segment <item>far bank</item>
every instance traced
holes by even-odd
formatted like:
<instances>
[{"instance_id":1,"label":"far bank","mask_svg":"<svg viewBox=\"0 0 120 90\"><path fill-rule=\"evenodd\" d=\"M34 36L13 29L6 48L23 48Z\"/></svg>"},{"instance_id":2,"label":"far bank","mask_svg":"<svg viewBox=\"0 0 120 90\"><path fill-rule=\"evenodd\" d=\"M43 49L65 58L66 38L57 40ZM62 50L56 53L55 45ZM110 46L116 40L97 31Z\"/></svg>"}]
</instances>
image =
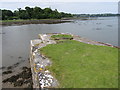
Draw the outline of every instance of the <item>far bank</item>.
<instances>
[{"instance_id":1,"label":"far bank","mask_svg":"<svg viewBox=\"0 0 120 90\"><path fill-rule=\"evenodd\" d=\"M37 19L39 20L35 19L36 20L32 19L34 20L6 20L0 21L0 25L4 25L2 26L6 25L5 26L15 25L19 25L32 24L55 24L62 23L71 22L71 20L67 19Z\"/></svg>"}]
</instances>

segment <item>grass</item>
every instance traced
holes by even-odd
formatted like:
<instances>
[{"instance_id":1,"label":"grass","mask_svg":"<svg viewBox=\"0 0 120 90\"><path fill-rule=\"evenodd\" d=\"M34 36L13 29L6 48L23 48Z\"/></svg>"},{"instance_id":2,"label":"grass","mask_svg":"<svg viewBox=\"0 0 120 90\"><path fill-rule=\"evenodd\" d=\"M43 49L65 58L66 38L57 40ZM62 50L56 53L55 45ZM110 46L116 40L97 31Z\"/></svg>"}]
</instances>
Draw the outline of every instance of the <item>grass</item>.
<instances>
[{"instance_id":1,"label":"grass","mask_svg":"<svg viewBox=\"0 0 120 90\"><path fill-rule=\"evenodd\" d=\"M57 40L66 39L72 39L74 38L70 35L63 34L59 34L57 35L53 35L52 34L51 39Z\"/></svg>"},{"instance_id":2,"label":"grass","mask_svg":"<svg viewBox=\"0 0 120 90\"><path fill-rule=\"evenodd\" d=\"M20 19L16 20L0 20L0 22L18 22L31 20L61 20L59 19L30 19L22 20L24 19Z\"/></svg>"},{"instance_id":3,"label":"grass","mask_svg":"<svg viewBox=\"0 0 120 90\"><path fill-rule=\"evenodd\" d=\"M27 20L23 20L19 19L21 20L0 20L0 22L17 22L21 21L25 21Z\"/></svg>"},{"instance_id":4,"label":"grass","mask_svg":"<svg viewBox=\"0 0 120 90\"><path fill-rule=\"evenodd\" d=\"M62 43L54 44L47 45L47 46L40 49L40 52L46 56L53 62L52 65L53 66L48 67L48 68L58 80L60 84L59 88L117 88L118 86L118 50L115 48L104 46L99 46L87 44L72 40L67 40ZM54 37L56 36L51 36Z\"/></svg>"}]
</instances>

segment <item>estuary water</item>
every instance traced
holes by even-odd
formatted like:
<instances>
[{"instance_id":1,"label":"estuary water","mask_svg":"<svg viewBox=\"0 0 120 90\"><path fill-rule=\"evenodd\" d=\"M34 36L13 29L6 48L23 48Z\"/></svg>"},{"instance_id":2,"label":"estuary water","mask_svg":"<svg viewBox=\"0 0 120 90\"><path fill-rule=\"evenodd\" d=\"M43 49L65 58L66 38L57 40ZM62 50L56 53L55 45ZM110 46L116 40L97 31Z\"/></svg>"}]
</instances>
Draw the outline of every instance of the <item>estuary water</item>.
<instances>
[{"instance_id":1,"label":"estuary water","mask_svg":"<svg viewBox=\"0 0 120 90\"><path fill-rule=\"evenodd\" d=\"M38 38L38 34L43 33L70 33L81 36L82 37L88 38L88 39L97 41L107 43L109 43L113 45L118 46L118 18L116 17L101 17L96 19L90 20L73 20L73 22L66 23L54 24L34 24L22 25L16 26L18 25L11 26L0 26L1 27L2 27L2 33L0 33L0 36L2 36L2 65L4 66L8 66L13 65L13 64L22 60L28 60L30 52L30 40L36 39Z\"/></svg>"}]
</instances>

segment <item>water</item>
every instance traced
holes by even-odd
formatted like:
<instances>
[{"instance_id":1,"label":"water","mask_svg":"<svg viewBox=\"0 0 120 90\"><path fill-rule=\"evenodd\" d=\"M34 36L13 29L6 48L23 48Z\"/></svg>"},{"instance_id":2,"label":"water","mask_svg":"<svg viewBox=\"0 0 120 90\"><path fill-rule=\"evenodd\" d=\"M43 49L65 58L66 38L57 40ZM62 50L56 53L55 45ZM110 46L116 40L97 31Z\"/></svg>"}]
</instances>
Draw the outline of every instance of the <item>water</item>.
<instances>
[{"instance_id":1,"label":"water","mask_svg":"<svg viewBox=\"0 0 120 90\"><path fill-rule=\"evenodd\" d=\"M17 62L21 60L28 60L29 56L30 48L30 40L37 39L39 33L57 33L55 32L62 33L62 32L64 33L68 32L74 34L84 37L89 39L106 43L109 43L118 46L118 21L117 17L103 17L96 20L75 20L75 21L70 23L56 24L31 24L27 25L13 26L3 26L2 29L2 46L2 60L3 66L8 66L12 65Z\"/></svg>"}]
</instances>

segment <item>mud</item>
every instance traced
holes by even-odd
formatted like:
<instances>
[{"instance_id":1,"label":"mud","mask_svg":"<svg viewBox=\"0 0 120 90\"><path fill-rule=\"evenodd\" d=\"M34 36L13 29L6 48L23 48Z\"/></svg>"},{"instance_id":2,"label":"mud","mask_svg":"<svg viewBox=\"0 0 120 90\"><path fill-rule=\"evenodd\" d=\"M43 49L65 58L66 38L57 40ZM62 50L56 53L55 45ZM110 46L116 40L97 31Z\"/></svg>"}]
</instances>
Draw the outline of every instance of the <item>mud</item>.
<instances>
[{"instance_id":1,"label":"mud","mask_svg":"<svg viewBox=\"0 0 120 90\"><path fill-rule=\"evenodd\" d=\"M32 77L31 69L27 67L23 67L22 70L24 70L20 73L16 75L11 76L11 77L6 79L1 82L6 83L8 83L9 82L15 86L13 87L22 86L23 84L27 84L27 88L32 88L32 79L31 75Z\"/></svg>"}]
</instances>

